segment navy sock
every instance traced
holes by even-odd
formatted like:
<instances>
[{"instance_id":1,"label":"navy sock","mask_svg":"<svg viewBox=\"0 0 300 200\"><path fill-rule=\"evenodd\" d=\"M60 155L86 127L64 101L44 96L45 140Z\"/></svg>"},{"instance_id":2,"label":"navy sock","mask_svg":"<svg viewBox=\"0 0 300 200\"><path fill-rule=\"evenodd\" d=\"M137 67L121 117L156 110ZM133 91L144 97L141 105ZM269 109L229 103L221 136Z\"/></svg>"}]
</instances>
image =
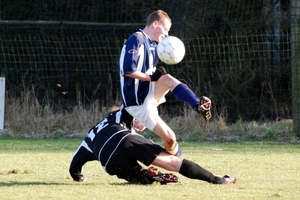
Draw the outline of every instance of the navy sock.
<instances>
[{"instance_id":1,"label":"navy sock","mask_svg":"<svg viewBox=\"0 0 300 200\"><path fill-rule=\"evenodd\" d=\"M187 103L197 112L199 112L198 108L199 102L199 97L197 97L194 93L186 84L182 83L181 83L175 87L172 92L176 98Z\"/></svg>"},{"instance_id":2,"label":"navy sock","mask_svg":"<svg viewBox=\"0 0 300 200\"><path fill-rule=\"evenodd\" d=\"M220 184L222 183L222 179L221 178L216 176L212 173L201 167L197 164L191 161L184 159L183 160L183 161L179 171L179 173L188 178L201 180L209 182L209 183Z\"/></svg>"}]
</instances>

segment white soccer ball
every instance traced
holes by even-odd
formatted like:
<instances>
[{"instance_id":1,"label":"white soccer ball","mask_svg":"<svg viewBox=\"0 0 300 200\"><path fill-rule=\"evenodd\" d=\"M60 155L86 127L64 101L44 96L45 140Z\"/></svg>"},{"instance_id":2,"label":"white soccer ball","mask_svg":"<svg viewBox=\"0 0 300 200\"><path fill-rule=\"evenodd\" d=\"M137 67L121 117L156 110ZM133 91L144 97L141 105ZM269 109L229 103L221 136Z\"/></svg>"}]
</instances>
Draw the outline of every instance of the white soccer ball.
<instances>
[{"instance_id":1,"label":"white soccer ball","mask_svg":"<svg viewBox=\"0 0 300 200\"><path fill-rule=\"evenodd\" d=\"M178 38L174 36L170 36L166 37L158 43L157 49L157 53L160 60L165 63L169 65L173 65L179 63L183 58L185 54L185 47L182 41Z\"/></svg>"}]
</instances>

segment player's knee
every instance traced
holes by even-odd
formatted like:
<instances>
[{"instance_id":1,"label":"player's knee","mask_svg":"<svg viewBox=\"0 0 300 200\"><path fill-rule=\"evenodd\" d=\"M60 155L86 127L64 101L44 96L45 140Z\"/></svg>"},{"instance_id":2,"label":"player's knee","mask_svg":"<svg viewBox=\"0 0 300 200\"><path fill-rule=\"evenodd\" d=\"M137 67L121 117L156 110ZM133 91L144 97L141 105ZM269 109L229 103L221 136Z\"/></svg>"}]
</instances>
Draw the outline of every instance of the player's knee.
<instances>
[{"instance_id":1,"label":"player's knee","mask_svg":"<svg viewBox=\"0 0 300 200\"><path fill-rule=\"evenodd\" d=\"M172 145L176 144L176 138L170 137L166 139L166 143L170 146L174 146Z\"/></svg>"},{"instance_id":2,"label":"player's knee","mask_svg":"<svg viewBox=\"0 0 300 200\"><path fill-rule=\"evenodd\" d=\"M166 131L164 134L163 138L162 138L168 146L172 146L175 145L176 141L176 137L174 132L171 130L170 131Z\"/></svg>"},{"instance_id":3,"label":"player's knee","mask_svg":"<svg viewBox=\"0 0 300 200\"><path fill-rule=\"evenodd\" d=\"M175 78L169 74L164 74L166 75L161 76L159 80L158 81L163 84L166 85L171 86L175 84L178 84L179 81Z\"/></svg>"},{"instance_id":4,"label":"player's knee","mask_svg":"<svg viewBox=\"0 0 300 200\"><path fill-rule=\"evenodd\" d=\"M176 136L174 132L171 130L169 131L168 132L168 143L171 145L175 145L177 142Z\"/></svg>"}]
</instances>

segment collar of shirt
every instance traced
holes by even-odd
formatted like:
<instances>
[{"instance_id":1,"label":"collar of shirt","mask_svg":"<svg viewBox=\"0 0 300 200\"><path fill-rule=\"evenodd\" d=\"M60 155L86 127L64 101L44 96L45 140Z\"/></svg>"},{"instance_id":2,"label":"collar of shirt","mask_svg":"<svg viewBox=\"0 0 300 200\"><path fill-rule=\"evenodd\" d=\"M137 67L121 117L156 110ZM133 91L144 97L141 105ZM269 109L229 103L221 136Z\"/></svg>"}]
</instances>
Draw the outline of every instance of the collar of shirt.
<instances>
[{"instance_id":1,"label":"collar of shirt","mask_svg":"<svg viewBox=\"0 0 300 200\"><path fill-rule=\"evenodd\" d=\"M141 29L139 29L139 33L140 32L149 40L151 45L154 46L152 45L156 46L157 44L157 42L153 40L151 40L149 36Z\"/></svg>"}]
</instances>

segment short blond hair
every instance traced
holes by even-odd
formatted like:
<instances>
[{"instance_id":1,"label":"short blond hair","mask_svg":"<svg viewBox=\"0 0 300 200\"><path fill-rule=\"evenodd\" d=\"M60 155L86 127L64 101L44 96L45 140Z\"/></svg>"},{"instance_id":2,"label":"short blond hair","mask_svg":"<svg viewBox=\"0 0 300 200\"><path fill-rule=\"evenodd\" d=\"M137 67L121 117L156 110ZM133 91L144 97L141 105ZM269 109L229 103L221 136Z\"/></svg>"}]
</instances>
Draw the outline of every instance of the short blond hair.
<instances>
[{"instance_id":1,"label":"short blond hair","mask_svg":"<svg viewBox=\"0 0 300 200\"><path fill-rule=\"evenodd\" d=\"M109 107L107 111L107 115L108 115L113 112L120 110L120 107L116 106L112 106L110 107Z\"/></svg>"},{"instance_id":2,"label":"short blond hair","mask_svg":"<svg viewBox=\"0 0 300 200\"><path fill-rule=\"evenodd\" d=\"M171 18L169 16L165 11L161 10L157 10L153 12L148 16L147 21L147 26L151 25L154 21L162 22L163 20L168 19L171 23Z\"/></svg>"}]
</instances>

